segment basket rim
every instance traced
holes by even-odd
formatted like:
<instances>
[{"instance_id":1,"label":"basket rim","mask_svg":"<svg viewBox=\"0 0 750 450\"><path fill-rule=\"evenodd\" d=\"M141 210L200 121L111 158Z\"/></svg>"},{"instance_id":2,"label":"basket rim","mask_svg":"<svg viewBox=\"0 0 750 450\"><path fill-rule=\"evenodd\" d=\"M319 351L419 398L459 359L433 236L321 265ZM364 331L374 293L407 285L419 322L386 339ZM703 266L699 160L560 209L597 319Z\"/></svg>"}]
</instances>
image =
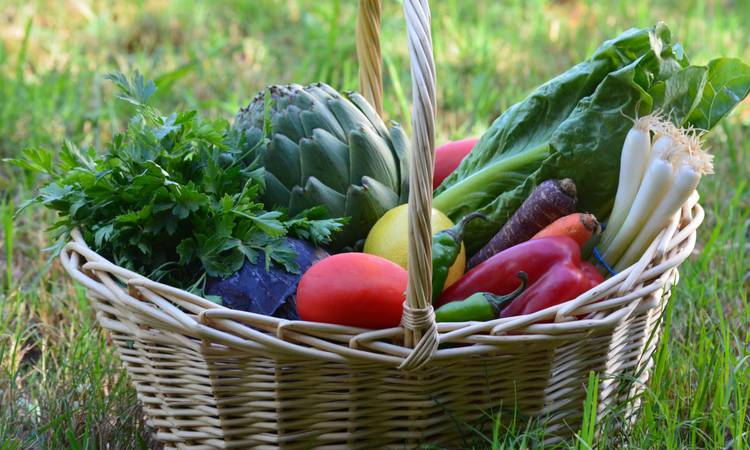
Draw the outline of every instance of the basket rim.
<instances>
[{"instance_id":1,"label":"basket rim","mask_svg":"<svg viewBox=\"0 0 750 450\"><path fill-rule=\"evenodd\" d=\"M330 324L284 319L230 309L180 289L150 280L139 274L113 264L87 246L79 230L75 230L60 256L62 264L71 277L85 286L93 296L114 303L120 311L140 320L152 330L171 330L186 336L241 351L263 351L275 353L279 357L305 357L337 362L367 361L399 366L414 350L403 342L405 331L403 326L379 330L373 330ZM638 311L655 307L653 299L659 299L674 281L678 266L693 252L697 229L706 215L695 192L652 243L641 260L578 297L535 313L483 322L437 323L438 344L470 344L452 348L440 347L428 360L437 361L498 352L525 352L537 346L579 339L612 329Z\"/></svg>"}]
</instances>

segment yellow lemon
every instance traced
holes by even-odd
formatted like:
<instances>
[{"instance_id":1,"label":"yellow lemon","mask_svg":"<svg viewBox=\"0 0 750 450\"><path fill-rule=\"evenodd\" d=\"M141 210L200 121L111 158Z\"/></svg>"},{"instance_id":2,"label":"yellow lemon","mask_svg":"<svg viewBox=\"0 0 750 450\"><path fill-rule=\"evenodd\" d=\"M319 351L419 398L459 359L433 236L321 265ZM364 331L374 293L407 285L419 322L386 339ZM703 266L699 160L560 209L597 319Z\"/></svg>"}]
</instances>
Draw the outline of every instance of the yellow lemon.
<instances>
[{"instance_id":1,"label":"yellow lemon","mask_svg":"<svg viewBox=\"0 0 750 450\"><path fill-rule=\"evenodd\" d=\"M408 241L408 205L404 204L396 207L385 213L375 224L368 234L364 247L364 252L385 258L407 269ZM465 250L462 243L460 252L456 260L449 270L446 281L445 287L449 286L460 278L464 273L466 262ZM452 221L440 211L433 208L431 216L431 226L433 234L453 226Z\"/></svg>"}]
</instances>

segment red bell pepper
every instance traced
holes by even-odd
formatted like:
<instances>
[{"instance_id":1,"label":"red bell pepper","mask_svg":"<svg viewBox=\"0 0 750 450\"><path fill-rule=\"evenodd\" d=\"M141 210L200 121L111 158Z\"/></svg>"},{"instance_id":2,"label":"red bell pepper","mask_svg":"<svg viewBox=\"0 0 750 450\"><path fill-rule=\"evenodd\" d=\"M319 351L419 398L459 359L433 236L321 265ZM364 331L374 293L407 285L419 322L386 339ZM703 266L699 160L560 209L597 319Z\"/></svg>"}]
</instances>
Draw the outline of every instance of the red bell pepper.
<instances>
[{"instance_id":1,"label":"red bell pepper","mask_svg":"<svg viewBox=\"0 0 750 450\"><path fill-rule=\"evenodd\" d=\"M516 289L521 284L516 273L525 272L528 278L527 286L531 287L551 267L556 264L569 261L576 266L580 266L580 248L574 240L568 237L556 236L527 241L504 250L484 261L469 271L461 278L445 290L436 303L436 308L451 301L462 300L477 292L488 292L498 295L505 295Z\"/></svg>"},{"instance_id":2,"label":"red bell pepper","mask_svg":"<svg viewBox=\"0 0 750 450\"><path fill-rule=\"evenodd\" d=\"M587 261L582 261L581 264L582 271L585 273L590 282L590 287L592 288L603 282L604 278L596 266L591 263Z\"/></svg>"},{"instance_id":3,"label":"red bell pepper","mask_svg":"<svg viewBox=\"0 0 750 450\"><path fill-rule=\"evenodd\" d=\"M518 287L519 281L515 275L519 272L525 272L528 277L528 289L501 312L501 317L532 313L574 298L599 283L580 259L580 246L568 236L554 236L527 241L498 253L472 269L443 293L436 304L438 306L453 301L464 299L476 292L488 292L498 295L508 294Z\"/></svg>"},{"instance_id":4,"label":"red bell pepper","mask_svg":"<svg viewBox=\"0 0 750 450\"><path fill-rule=\"evenodd\" d=\"M591 282L581 268L569 263L561 263L552 266L539 280L501 311L500 317L508 317L533 313L572 299L585 292L590 288Z\"/></svg>"}]
</instances>

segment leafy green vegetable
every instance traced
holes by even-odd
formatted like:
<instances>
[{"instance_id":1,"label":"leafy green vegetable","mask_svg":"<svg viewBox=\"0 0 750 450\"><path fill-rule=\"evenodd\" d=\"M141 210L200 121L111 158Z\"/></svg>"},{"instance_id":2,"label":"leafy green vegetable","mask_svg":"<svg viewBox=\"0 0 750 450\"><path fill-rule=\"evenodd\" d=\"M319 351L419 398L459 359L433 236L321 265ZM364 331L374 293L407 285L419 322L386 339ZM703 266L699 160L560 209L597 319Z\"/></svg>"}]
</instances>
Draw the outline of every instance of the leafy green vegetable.
<instances>
[{"instance_id":1,"label":"leafy green vegetable","mask_svg":"<svg viewBox=\"0 0 750 450\"><path fill-rule=\"evenodd\" d=\"M750 67L739 60L734 58L718 58L709 62L707 82L698 106L689 117L689 122L695 127L706 130L710 130L740 102L750 93Z\"/></svg>"},{"instance_id":2,"label":"leafy green vegetable","mask_svg":"<svg viewBox=\"0 0 750 450\"><path fill-rule=\"evenodd\" d=\"M678 123L689 117L686 123L710 128L745 96L750 88L750 68L734 60L723 59L712 61L708 68L691 66L680 45L672 45L670 32L665 25L659 24L649 29L632 29L605 43L588 59L539 87L527 98L504 112L483 135L473 150L435 192L433 206L450 216L454 221L475 210L484 214L491 220L471 223L466 232L465 244L471 254L484 245L508 219L538 183L551 178L572 178L577 184L580 210L592 212L598 217L606 217L612 205L619 175L620 152L626 135L633 123L627 118L649 113L657 107ZM710 86L722 86L718 91Z\"/></svg>"},{"instance_id":3,"label":"leafy green vegetable","mask_svg":"<svg viewBox=\"0 0 750 450\"><path fill-rule=\"evenodd\" d=\"M653 99L656 108L664 112L676 123L682 123L699 104L706 83L708 71L706 67L696 66L688 66L675 73L671 78L655 83L648 92Z\"/></svg>"},{"instance_id":4,"label":"leafy green vegetable","mask_svg":"<svg viewBox=\"0 0 750 450\"><path fill-rule=\"evenodd\" d=\"M59 219L52 227L63 239L73 228L80 228L87 242L94 245L97 251L117 264L148 276L182 286L192 285L204 278L204 273L213 277L226 277L240 269L246 259L254 263L264 257L266 267L276 263L290 272L299 271L295 261L296 253L284 237L289 234L308 240L317 245L330 242L332 235L343 227L344 220L322 219L324 211L311 208L289 219L282 211L265 211L260 199L264 186L263 171L251 157L254 149L247 144L244 134L231 128L226 120L211 121L200 119L194 111L172 113L165 116L146 104L157 88L138 73L131 82L120 73L109 77L121 90L120 98L136 106L137 111L124 133L116 135L100 158L93 149L82 150L67 142L63 145L56 163L52 151L30 148L16 164L48 174L50 181L31 202L40 203L59 212Z\"/></svg>"},{"instance_id":5,"label":"leafy green vegetable","mask_svg":"<svg viewBox=\"0 0 750 450\"><path fill-rule=\"evenodd\" d=\"M268 207L283 206L292 214L319 205L325 206L327 215L319 218L350 217L350 221L336 237L330 247L335 250L360 247L375 222L390 209L408 200L408 140L400 126L393 124L388 127L363 96L355 92L340 93L324 83L316 83L304 86L294 84L270 86L259 94L244 108L240 109L233 126L244 131L249 143L258 142L257 151L265 171L266 190L263 201Z\"/></svg>"}]
</instances>

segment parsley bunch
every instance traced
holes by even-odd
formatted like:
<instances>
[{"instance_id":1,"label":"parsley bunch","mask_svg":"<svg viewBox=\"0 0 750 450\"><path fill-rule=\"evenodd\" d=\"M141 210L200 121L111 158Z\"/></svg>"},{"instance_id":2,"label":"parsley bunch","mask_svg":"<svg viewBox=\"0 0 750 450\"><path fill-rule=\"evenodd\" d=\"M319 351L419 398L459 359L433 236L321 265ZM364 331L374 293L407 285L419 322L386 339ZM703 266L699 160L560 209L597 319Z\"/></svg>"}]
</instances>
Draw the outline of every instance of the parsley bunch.
<instances>
[{"instance_id":1,"label":"parsley bunch","mask_svg":"<svg viewBox=\"0 0 750 450\"><path fill-rule=\"evenodd\" d=\"M205 276L226 277L240 269L246 258L253 262L264 257L267 267L277 263L290 272L297 272L296 253L284 238L290 234L318 245L328 243L334 233L342 229L343 221L339 219L322 219L325 211L315 207L289 219L283 211L266 211L260 198L264 185L263 169L257 164L255 152L245 141L244 133L232 129L226 120L209 121L199 118L194 110L163 115L146 103L157 87L137 73L131 81L120 73L107 76L121 89L120 98L133 104L137 110L124 133L117 134L100 157L93 148L83 151L67 141L59 153L41 149L27 149L15 163L25 168L46 173L50 180L29 203L39 203L59 212L59 219L51 227L62 240L74 229L79 228L88 244L115 263L151 278L182 286L198 287Z\"/></svg>"}]
</instances>

